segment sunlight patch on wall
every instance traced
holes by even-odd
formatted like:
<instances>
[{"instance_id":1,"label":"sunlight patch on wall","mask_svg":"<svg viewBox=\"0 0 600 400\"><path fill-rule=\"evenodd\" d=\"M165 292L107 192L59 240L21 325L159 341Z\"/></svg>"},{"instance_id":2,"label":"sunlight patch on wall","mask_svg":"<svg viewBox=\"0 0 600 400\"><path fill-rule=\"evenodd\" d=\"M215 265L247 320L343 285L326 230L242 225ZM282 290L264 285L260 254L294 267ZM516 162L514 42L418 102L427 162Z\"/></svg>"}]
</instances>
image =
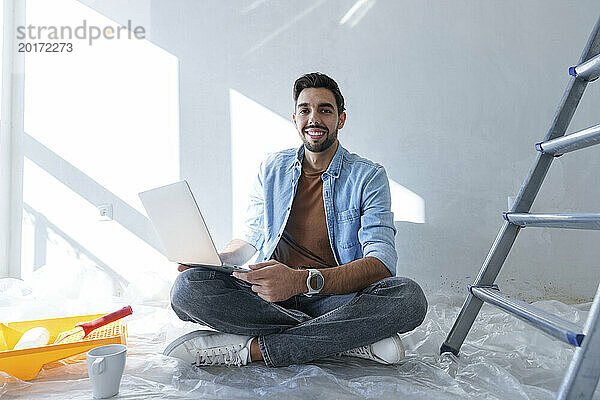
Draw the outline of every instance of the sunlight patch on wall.
<instances>
[{"instance_id":1,"label":"sunlight patch on wall","mask_svg":"<svg viewBox=\"0 0 600 400\"><path fill-rule=\"evenodd\" d=\"M26 57L25 100L25 131L34 138L138 210L144 210L136 195L139 191L174 181L179 177L178 59L146 39L120 39L97 39L91 45L85 40L73 40L73 51L60 53L28 53ZM74 0L27 0L27 24L35 26L69 26L74 28L82 25L104 27L121 25Z\"/></svg>"},{"instance_id":2,"label":"sunlight patch on wall","mask_svg":"<svg viewBox=\"0 0 600 400\"><path fill-rule=\"evenodd\" d=\"M425 202L423 198L391 179L389 179L391 195L391 208L394 215L394 221L401 221L417 223L421 224L425 223Z\"/></svg>"},{"instance_id":3,"label":"sunlight patch on wall","mask_svg":"<svg viewBox=\"0 0 600 400\"><path fill-rule=\"evenodd\" d=\"M301 143L290 116L289 120L272 111L235 90L230 88L230 101L232 178L233 234L237 238L243 226L245 213L251 188L256 178L260 164L269 153L289 148L298 148Z\"/></svg>"},{"instance_id":4,"label":"sunlight patch on wall","mask_svg":"<svg viewBox=\"0 0 600 400\"><path fill-rule=\"evenodd\" d=\"M373 6L375 4L375 0L357 0L353 6L349 9L339 22L339 25L347 24L351 28L358 24L361 20Z\"/></svg>"}]
</instances>

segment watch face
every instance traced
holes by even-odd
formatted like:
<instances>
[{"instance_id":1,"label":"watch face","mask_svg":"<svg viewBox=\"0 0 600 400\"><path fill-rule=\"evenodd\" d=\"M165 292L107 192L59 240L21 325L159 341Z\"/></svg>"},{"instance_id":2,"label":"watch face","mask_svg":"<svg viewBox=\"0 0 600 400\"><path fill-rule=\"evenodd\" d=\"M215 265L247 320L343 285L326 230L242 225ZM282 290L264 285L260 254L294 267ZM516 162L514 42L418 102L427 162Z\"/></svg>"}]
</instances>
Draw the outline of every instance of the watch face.
<instances>
[{"instance_id":1,"label":"watch face","mask_svg":"<svg viewBox=\"0 0 600 400\"><path fill-rule=\"evenodd\" d=\"M313 275L310 280L310 285L311 289L316 290L318 289L318 275Z\"/></svg>"},{"instance_id":2,"label":"watch face","mask_svg":"<svg viewBox=\"0 0 600 400\"><path fill-rule=\"evenodd\" d=\"M324 280L321 274L315 274L311 276L310 281L310 288L313 290L321 290L324 284Z\"/></svg>"}]
</instances>

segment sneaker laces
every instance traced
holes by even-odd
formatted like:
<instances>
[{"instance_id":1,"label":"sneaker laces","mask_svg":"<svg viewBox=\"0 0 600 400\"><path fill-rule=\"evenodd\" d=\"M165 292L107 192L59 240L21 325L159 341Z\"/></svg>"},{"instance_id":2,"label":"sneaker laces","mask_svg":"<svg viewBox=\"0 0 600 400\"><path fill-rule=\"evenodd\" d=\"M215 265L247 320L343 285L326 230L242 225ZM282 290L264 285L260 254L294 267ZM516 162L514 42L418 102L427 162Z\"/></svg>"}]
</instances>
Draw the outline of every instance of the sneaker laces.
<instances>
[{"instance_id":1,"label":"sneaker laces","mask_svg":"<svg viewBox=\"0 0 600 400\"><path fill-rule=\"evenodd\" d=\"M355 356L363 358L372 358L373 356L370 349L371 345L364 345L366 346L362 346L345 351L341 353L338 354L342 355L351 356Z\"/></svg>"},{"instance_id":2,"label":"sneaker laces","mask_svg":"<svg viewBox=\"0 0 600 400\"><path fill-rule=\"evenodd\" d=\"M223 365L232 365L239 366L246 365L246 357L242 357L240 351L245 347L243 343L239 345L226 345L217 347L198 350L196 354L196 359L193 365L198 366Z\"/></svg>"}]
</instances>

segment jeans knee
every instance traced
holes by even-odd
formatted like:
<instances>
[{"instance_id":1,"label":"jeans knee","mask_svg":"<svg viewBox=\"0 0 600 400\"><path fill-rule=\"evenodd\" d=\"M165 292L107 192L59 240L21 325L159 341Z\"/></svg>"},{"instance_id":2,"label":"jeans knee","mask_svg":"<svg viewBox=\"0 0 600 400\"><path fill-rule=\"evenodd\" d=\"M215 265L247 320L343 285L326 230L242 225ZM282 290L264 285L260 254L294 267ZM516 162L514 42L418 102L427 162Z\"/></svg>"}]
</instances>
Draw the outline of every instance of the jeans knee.
<instances>
[{"instance_id":1,"label":"jeans knee","mask_svg":"<svg viewBox=\"0 0 600 400\"><path fill-rule=\"evenodd\" d=\"M186 302L184 299L189 297L188 290L189 292L189 282L184 276L185 271L177 276L170 291L170 301L172 309L179 315Z\"/></svg>"},{"instance_id":2,"label":"jeans knee","mask_svg":"<svg viewBox=\"0 0 600 400\"><path fill-rule=\"evenodd\" d=\"M428 303L425 295L421 287L418 283L412 281L413 298L415 310L415 315L419 318L416 318L417 324L416 322L415 328L420 325L424 320L426 316L428 308Z\"/></svg>"},{"instance_id":3,"label":"jeans knee","mask_svg":"<svg viewBox=\"0 0 600 400\"><path fill-rule=\"evenodd\" d=\"M193 305L195 308L199 307L205 291L211 279L214 275L215 272L191 269L187 269L178 275L174 282L170 292L170 300L172 308L177 312L186 310L188 308Z\"/></svg>"},{"instance_id":4,"label":"jeans knee","mask_svg":"<svg viewBox=\"0 0 600 400\"><path fill-rule=\"evenodd\" d=\"M421 325L425 318L428 307L428 303L425 295L420 285L416 282L408 278L400 277L395 277L393 286L397 289L396 297L402 300L397 303L396 315L403 315L402 321L399 321L405 331L410 331Z\"/></svg>"},{"instance_id":5,"label":"jeans knee","mask_svg":"<svg viewBox=\"0 0 600 400\"><path fill-rule=\"evenodd\" d=\"M179 301L183 294L186 290L186 281L182 278L183 272L176 277L176 278L170 291L170 301L173 308L178 308L180 303Z\"/></svg>"}]
</instances>

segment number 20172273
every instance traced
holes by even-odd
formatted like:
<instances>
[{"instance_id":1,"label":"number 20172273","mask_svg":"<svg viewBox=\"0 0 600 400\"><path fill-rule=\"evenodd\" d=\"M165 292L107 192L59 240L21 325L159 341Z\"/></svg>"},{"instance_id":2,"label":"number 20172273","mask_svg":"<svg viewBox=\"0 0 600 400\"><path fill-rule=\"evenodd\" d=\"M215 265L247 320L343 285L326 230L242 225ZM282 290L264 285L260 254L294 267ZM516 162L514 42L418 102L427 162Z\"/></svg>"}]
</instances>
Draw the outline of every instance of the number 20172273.
<instances>
[{"instance_id":1,"label":"number 20172273","mask_svg":"<svg viewBox=\"0 0 600 400\"><path fill-rule=\"evenodd\" d=\"M51 42L37 42L31 43L19 42L18 45L18 52L34 52L43 53L41 52L49 53L53 53L72 52L73 48L72 43L62 42L58 43L58 42L49 43Z\"/></svg>"}]
</instances>

